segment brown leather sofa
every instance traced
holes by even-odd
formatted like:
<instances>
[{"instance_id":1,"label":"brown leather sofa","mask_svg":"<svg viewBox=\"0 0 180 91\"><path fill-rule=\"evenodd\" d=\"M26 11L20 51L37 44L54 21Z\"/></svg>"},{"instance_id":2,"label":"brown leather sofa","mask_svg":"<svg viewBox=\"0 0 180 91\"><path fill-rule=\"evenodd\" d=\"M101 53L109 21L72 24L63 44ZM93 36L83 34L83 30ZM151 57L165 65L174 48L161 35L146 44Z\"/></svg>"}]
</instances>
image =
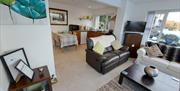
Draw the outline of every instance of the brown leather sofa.
<instances>
[{"instance_id":1,"label":"brown leather sofa","mask_svg":"<svg viewBox=\"0 0 180 91\"><path fill-rule=\"evenodd\" d=\"M106 46L106 50L103 55L101 55L97 53L92 50L93 49L93 45L94 45L92 40L91 39L87 39L87 43L86 56L86 62L96 70L100 73L104 74L110 71L121 64L127 61L130 53L129 54L128 47L123 47L118 50L115 50L115 52L111 46L107 47Z\"/></svg>"}]
</instances>

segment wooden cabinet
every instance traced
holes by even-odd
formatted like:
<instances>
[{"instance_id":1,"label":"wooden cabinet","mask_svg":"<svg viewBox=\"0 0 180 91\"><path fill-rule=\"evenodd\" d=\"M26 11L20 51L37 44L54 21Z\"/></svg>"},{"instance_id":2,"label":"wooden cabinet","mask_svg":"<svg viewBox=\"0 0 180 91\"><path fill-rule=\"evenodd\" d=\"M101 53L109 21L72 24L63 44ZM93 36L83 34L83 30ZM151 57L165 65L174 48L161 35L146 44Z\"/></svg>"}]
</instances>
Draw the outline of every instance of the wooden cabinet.
<instances>
[{"instance_id":1,"label":"wooden cabinet","mask_svg":"<svg viewBox=\"0 0 180 91\"><path fill-rule=\"evenodd\" d=\"M75 34L77 36L78 44L86 44L86 40L87 38L96 37L106 34L104 32L90 31L74 31L73 34Z\"/></svg>"},{"instance_id":2,"label":"wooden cabinet","mask_svg":"<svg viewBox=\"0 0 180 91\"><path fill-rule=\"evenodd\" d=\"M81 42L81 32L79 31L74 31L76 32L72 32L77 36L78 44L82 43Z\"/></svg>"},{"instance_id":3,"label":"wooden cabinet","mask_svg":"<svg viewBox=\"0 0 180 91\"><path fill-rule=\"evenodd\" d=\"M88 38L100 36L106 34L104 32L94 31L88 31L87 35L87 39Z\"/></svg>"},{"instance_id":4,"label":"wooden cabinet","mask_svg":"<svg viewBox=\"0 0 180 91\"><path fill-rule=\"evenodd\" d=\"M40 88L43 88L43 91L52 91L51 80L51 79L47 66L42 66L44 67L39 67L44 69L43 70L41 73L39 70L39 68L38 68L33 69L35 74L34 75L33 79L31 80L26 77L25 76L20 79L20 81L19 81L15 84L10 84L9 89L9 91L24 91L28 90L28 88L33 86L34 85L39 84L37 83L42 83L42 87Z\"/></svg>"},{"instance_id":5,"label":"wooden cabinet","mask_svg":"<svg viewBox=\"0 0 180 91\"><path fill-rule=\"evenodd\" d=\"M129 47L130 55L130 57L136 58L137 56L137 51L140 47L142 38L142 35L138 33L125 33L124 45Z\"/></svg>"}]
</instances>

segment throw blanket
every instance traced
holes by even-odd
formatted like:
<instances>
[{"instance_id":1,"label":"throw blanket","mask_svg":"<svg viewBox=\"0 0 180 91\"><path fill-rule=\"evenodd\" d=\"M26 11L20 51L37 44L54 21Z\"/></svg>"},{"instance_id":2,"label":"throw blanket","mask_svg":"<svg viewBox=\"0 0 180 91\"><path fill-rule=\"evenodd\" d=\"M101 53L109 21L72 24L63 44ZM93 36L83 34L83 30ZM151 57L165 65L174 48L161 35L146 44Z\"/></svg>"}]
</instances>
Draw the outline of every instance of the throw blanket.
<instances>
[{"instance_id":1,"label":"throw blanket","mask_svg":"<svg viewBox=\"0 0 180 91\"><path fill-rule=\"evenodd\" d=\"M62 48L66 46L75 45L79 44L78 43L77 36L76 35L68 34L59 34L60 38L60 47Z\"/></svg>"},{"instance_id":2,"label":"throw blanket","mask_svg":"<svg viewBox=\"0 0 180 91\"><path fill-rule=\"evenodd\" d=\"M89 38L93 41L94 47L96 43L99 42L105 47L107 47L111 46L111 42L115 40L115 37L112 35L102 35L102 36L91 38Z\"/></svg>"}]
</instances>

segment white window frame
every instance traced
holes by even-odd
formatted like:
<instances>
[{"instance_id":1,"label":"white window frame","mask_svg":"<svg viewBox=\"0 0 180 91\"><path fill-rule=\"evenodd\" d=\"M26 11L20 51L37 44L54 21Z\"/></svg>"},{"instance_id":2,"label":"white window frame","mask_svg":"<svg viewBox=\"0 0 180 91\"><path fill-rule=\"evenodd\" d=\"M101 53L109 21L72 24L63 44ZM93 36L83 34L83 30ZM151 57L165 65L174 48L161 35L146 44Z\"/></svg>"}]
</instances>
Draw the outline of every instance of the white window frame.
<instances>
[{"instance_id":1,"label":"white window frame","mask_svg":"<svg viewBox=\"0 0 180 91\"><path fill-rule=\"evenodd\" d=\"M160 30L160 35L158 37L157 42L159 42L162 36L163 29L165 25L169 12L180 12L180 9L175 9L177 10L166 10L152 11L149 12L155 12L155 14L164 14L165 16L163 18L162 25L161 23ZM152 28L152 26L150 32L150 33L148 37L148 41L151 33Z\"/></svg>"}]
</instances>

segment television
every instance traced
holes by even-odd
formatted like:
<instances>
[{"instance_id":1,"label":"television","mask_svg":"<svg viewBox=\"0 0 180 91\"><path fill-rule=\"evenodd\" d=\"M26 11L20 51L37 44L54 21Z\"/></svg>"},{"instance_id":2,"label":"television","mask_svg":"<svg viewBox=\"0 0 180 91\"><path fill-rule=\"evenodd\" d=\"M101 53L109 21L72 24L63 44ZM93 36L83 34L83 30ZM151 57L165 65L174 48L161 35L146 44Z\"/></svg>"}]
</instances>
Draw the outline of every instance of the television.
<instances>
[{"instance_id":1,"label":"television","mask_svg":"<svg viewBox=\"0 0 180 91\"><path fill-rule=\"evenodd\" d=\"M142 21L127 21L126 25L125 26L125 33L126 31L131 32L144 32L146 26L146 22Z\"/></svg>"},{"instance_id":2,"label":"television","mask_svg":"<svg viewBox=\"0 0 180 91\"><path fill-rule=\"evenodd\" d=\"M78 31L79 29L79 25L75 25L71 24L69 26L69 31Z\"/></svg>"}]
</instances>

